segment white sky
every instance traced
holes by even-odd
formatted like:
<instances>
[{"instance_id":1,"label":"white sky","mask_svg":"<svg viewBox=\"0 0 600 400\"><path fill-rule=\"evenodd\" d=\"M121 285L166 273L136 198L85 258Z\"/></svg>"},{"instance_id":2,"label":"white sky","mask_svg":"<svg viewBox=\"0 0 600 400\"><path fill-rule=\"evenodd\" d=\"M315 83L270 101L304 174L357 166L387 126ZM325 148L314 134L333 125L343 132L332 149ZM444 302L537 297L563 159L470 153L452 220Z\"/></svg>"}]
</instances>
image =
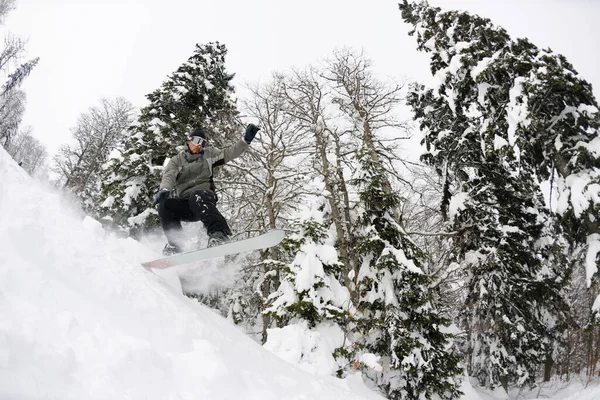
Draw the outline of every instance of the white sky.
<instances>
[{"instance_id":1,"label":"white sky","mask_svg":"<svg viewBox=\"0 0 600 400\"><path fill-rule=\"evenodd\" d=\"M51 153L68 140L79 115L98 103L101 97L123 96L139 107L146 104L145 95L158 88L165 78L192 55L195 44L216 41L226 44L228 49L227 70L236 73L234 85L268 79L272 72L296 66L302 67L329 56L334 49L346 46L364 50L382 76L400 79L404 77L426 81L430 75L427 56L416 51L416 40L406 34L410 28L403 23L397 4L401 0L305 0L295 3L280 0L17 0L17 9L10 14L0 32L9 31L29 40L27 48L29 57L40 56L40 62L23 86L29 98L24 124L33 126L35 136L43 142ZM539 47L550 47L556 52L564 54L581 74L594 85L596 97L600 97L600 0L430 0L430 4L447 9L464 9L488 18L507 29L512 37L527 37Z\"/></svg>"}]
</instances>

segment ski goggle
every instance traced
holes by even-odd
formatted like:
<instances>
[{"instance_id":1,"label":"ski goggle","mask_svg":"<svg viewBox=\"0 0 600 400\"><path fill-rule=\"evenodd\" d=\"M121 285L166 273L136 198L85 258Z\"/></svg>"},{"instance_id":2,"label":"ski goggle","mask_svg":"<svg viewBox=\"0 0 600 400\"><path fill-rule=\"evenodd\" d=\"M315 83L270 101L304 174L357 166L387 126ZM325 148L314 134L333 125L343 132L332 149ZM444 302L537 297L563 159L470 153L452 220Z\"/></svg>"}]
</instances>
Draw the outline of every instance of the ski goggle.
<instances>
[{"instance_id":1,"label":"ski goggle","mask_svg":"<svg viewBox=\"0 0 600 400\"><path fill-rule=\"evenodd\" d=\"M194 145L199 146L201 146L200 145L204 147L206 145L207 141L207 140L199 136L194 136L192 137L188 137L188 141L192 142Z\"/></svg>"}]
</instances>

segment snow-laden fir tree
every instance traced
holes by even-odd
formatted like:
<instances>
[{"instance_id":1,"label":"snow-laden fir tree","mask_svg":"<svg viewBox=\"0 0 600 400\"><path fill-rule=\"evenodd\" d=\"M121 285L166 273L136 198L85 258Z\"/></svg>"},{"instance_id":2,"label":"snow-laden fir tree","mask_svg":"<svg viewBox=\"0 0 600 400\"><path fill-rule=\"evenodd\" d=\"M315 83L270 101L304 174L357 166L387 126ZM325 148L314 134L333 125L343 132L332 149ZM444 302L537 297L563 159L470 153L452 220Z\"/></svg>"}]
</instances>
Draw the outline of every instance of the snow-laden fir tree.
<instances>
[{"instance_id":1,"label":"snow-laden fir tree","mask_svg":"<svg viewBox=\"0 0 600 400\"><path fill-rule=\"evenodd\" d=\"M469 334L470 370L482 383L492 387L500 383L506 388L509 382L522 383L534 381L541 362L547 362L556 344L558 328L564 323L567 310L560 291L570 273L565 261L566 251L560 227L552 216L541 186L557 175L573 190L572 171L587 171L591 182L598 176L588 146L597 135L595 106L589 85L577 77L563 57L554 55L550 50L540 50L526 40L513 41L505 30L492 25L489 20L461 12L444 12L425 3L405 3L400 5L404 20L414 26L419 50L431 53L431 70L440 83L434 88L415 87L408 100L426 137L424 141L428 151L422 159L435 167L446 182L441 210L450 217L455 262L469 270L463 325ZM579 194L590 200L592 188L579 188ZM569 167L565 175L559 164L564 161ZM587 202L588 210L593 211L593 203Z\"/></svg>"},{"instance_id":2,"label":"snow-laden fir tree","mask_svg":"<svg viewBox=\"0 0 600 400\"><path fill-rule=\"evenodd\" d=\"M99 215L131 235L158 223L157 212L151 206L153 194L157 191L163 167L169 159L182 149L186 136L193 127L200 126L206 131L211 146L222 146L227 137L233 134L236 124L237 109L233 98L234 89L230 82L234 76L225 71L226 46L217 42L196 46L194 54L184 63L156 90L147 96L150 104L142 109L137 122L130 128L125 150L119 154L115 154L105 167L99 210Z\"/></svg>"},{"instance_id":3,"label":"snow-laden fir tree","mask_svg":"<svg viewBox=\"0 0 600 400\"><path fill-rule=\"evenodd\" d=\"M360 255L362 263L357 280L360 295L355 322L352 355L355 367L361 368L368 377L381 387L389 398L396 399L440 398L451 399L460 396L458 377L461 373L458 356L454 352L452 346L452 335L449 329L450 321L440 315L433 306L431 287L433 278L423 272L422 261L424 256L407 235L395 217L395 212L400 208L401 198L396 191L387 190L388 174L367 146L363 146L358 153L360 166L351 182L359 189L360 207L358 213L355 251ZM370 361L374 355L379 359L378 364Z\"/></svg>"},{"instance_id":4,"label":"snow-laden fir tree","mask_svg":"<svg viewBox=\"0 0 600 400\"><path fill-rule=\"evenodd\" d=\"M335 349L343 346L348 319L353 310L349 292L342 282L345 267L340 263L335 245L336 238L328 203L322 196L312 201L312 207L300 216L295 229L296 233L289 237L284 245L285 250L295 256L290 264L281 271L280 284L277 290L268 297L269 306L265 311L276 321L278 328L271 329L265 346L275 351L277 339L287 333L298 337L298 362L311 362L318 353L323 353L323 346L329 360L330 370L324 373L333 374L339 369L333 358ZM308 341L314 344L315 348L302 345Z\"/></svg>"},{"instance_id":5,"label":"snow-laden fir tree","mask_svg":"<svg viewBox=\"0 0 600 400\"><path fill-rule=\"evenodd\" d=\"M359 270L353 272L359 312L352 318L357 330L354 346L357 353L348 357L371 378L392 398L415 398L437 394L444 398L453 398L458 392L454 378L460 371L450 349L451 337L440 330L449 323L434 310L430 286L432 278L425 274L422 267L424 256L407 236L400 225L402 202L392 178L396 176L395 163L398 159L398 152L394 145L400 140L406 124L397 118L397 109L402 102L402 85L380 81L371 71L371 63L364 55L348 50L334 52L334 57L328 64L324 75L333 87L333 101L352 128L348 130L354 133L344 144L344 151L353 153L352 168L355 177L350 181L353 202L358 203L354 209L359 211L352 224L353 254L363 260ZM395 141L380 134L384 128L399 134ZM373 357L380 359L383 366L373 368Z\"/></svg>"}]
</instances>

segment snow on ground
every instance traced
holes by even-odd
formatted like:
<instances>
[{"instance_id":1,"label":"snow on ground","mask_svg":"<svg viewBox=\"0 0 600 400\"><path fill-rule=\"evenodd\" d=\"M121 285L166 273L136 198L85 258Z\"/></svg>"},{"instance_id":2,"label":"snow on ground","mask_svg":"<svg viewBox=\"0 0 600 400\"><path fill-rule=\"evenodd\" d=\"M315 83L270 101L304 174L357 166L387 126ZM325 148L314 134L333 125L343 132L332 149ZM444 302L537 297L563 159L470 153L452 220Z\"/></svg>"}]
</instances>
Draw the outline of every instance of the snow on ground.
<instances>
[{"instance_id":1,"label":"snow on ground","mask_svg":"<svg viewBox=\"0 0 600 400\"><path fill-rule=\"evenodd\" d=\"M596 400L600 399L600 381L591 381L586 384L585 379L581 380L577 377L569 383L558 381L552 381L547 383L543 383L541 387L529 390L522 390L514 389L510 391L510 399L516 399L539 400Z\"/></svg>"},{"instance_id":2,"label":"snow on ground","mask_svg":"<svg viewBox=\"0 0 600 400\"><path fill-rule=\"evenodd\" d=\"M366 387L358 375L342 380L323 375L322 371L330 369L331 360L326 328L318 333L323 337L308 346L301 332L288 336L276 336L271 346L285 361L256 343L220 315L181 294L180 277L199 290L211 284L222 284L233 277L235 266L223 266L216 262L174 270L150 272L140 266L140 262L155 258L163 239L155 236L143 244L130 239L120 239L106 234L97 222L70 210L69 202L29 177L0 148L0 399L212 399L382 399L376 393ZM541 391L511 392L510 399L581 400L600 400L600 385L596 382L587 387L578 380L570 384L553 383L543 387ZM460 400L501 400L509 398L501 389L493 392L475 388L465 379L462 388L464 395ZM299 356L296 350L302 350L299 343L308 348L303 350L311 357Z\"/></svg>"},{"instance_id":3,"label":"snow on ground","mask_svg":"<svg viewBox=\"0 0 600 400\"><path fill-rule=\"evenodd\" d=\"M596 381L590 382L586 385L582 380L575 379L570 382L554 381L542 384L541 386L534 389L519 389L517 388L509 389L509 395L502 389L490 390L473 386L468 378L463 383L461 389L464 394L459 400L596 400L600 399L600 381Z\"/></svg>"},{"instance_id":4,"label":"snow on ground","mask_svg":"<svg viewBox=\"0 0 600 400\"><path fill-rule=\"evenodd\" d=\"M236 327L213 311L182 295L177 276L167 270L160 276L141 267L140 262L159 256L136 241L108 236L91 219L81 220L59 196L31 179L0 148L0 330L0 399L273 399L375 399L380 397L364 385L358 375L342 381L332 377L316 377L282 360L247 337Z\"/></svg>"}]
</instances>

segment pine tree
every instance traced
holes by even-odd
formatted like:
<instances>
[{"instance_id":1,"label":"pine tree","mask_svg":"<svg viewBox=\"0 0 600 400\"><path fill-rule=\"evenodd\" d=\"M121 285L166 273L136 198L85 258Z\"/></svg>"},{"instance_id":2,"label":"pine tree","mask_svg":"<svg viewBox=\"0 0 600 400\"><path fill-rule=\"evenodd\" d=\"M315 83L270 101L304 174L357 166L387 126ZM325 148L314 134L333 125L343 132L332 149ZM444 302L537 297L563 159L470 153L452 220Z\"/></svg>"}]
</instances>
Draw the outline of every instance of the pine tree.
<instances>
[{"instance_id":1,"label":"pine tree","mask_svg":"<svg viewBox=\"0 0 600 400\"><path fill-rule=\"evenodd\" d=\"M542 111L541 97L533 104L530 90L534 89L537 96L553 94L559 104L562 92L547 86L550 75L546 75L554 61L565 59L552 55L550 50L541 51L524 39L513 41L504 29L494 27L489 20L461 12L445 12L422 3L403 2L400 6L404 20L414 26L419 50L431 53L431 69L440 85L430 90L418 85L408 98L425 137L424 142L428 150L422 159L435 167L444 180L442 211L451 218L451 230L457 234L453 237L454 261L468 269L467 298L463 316L470 343L470 370L482 383L492 387L500 383L506 388L509 382L521 384L533 381L540 365L551 354L557 339L557 327L565 322L567 308L561 294L561 289L570 273L564 262L565 251L560 229L547 206L541 188L543 181L552 175L556 158L566 147L559 151L561 134L570 134L565 130L554 135L554 141L544 138L547 128L561 121L558 109ZM585 131L590 123L582 121ZM579 80L582 89L587 85Z\"/></svg>"},{"instance_id":2,"label":"pine tree","mask_svg":"<svg viewBox=\"0 0 600 400\"><path fill-rule=\"evenodd\" d=\"M234 76L225 71L226 46L217 42L196 46L194 54L184 63L156 90L147 96L150 104L141 110L137 123L130 128L124 151L108 163L105 170L100 204L98 211L101 217L108 220L129 234L136 234L158 224L157 212L151 207L152 195L158 190L162 169L170 157L174 156L185 142L185 137L194 126L201 126L207 133L210 145L220 147L235 132L237 111L233 97L234 89L230 83Z\"/></svg>"},{"instance_id":3,"label":"pine tree","mask_svg":"<svg viewBox=\"0 0 600 400\"><path fill-rule=\"evenodd\" d=\"M370 61L363 55L349 50L334 52L334 57L328 64L324 75L333 87L332 103L336 105L349 124L352 133L343 146L346 153L353 153L352 163L344 162L354 170L354 178L350 180L350 192L358 194L358 216L354 214L352 222L353 253L363 261L353 281L358 293L358 311L352 321L357 330L355 349L349 349L349 360L359 367L393 398L412 398L437 394L450 399L458 394L455 382L447 385L458 373L457 360L446 348L450 343L450 337L440 332L438 326L449 323L434 311L429 286L433 279L425 274L422 267L423 255L406 235L401 225L402 200L398 194L394 163L399 159L394 141L382 139L381 130L394 128L396 132L404 132L405 123L397 119L396 109L402 102L402 85L380 81L372 74ZM383 360L384 367L375 371L367 360L373 356ZM428 353L420 351L428 347L432 350ZM411 356L417 362L409 366ZM424 337L421 343L414 337ZM437 386L438 381L446 382Z\"/></svg>"},{"instance_id":4,"label":"pine tree","mask_svg":"<svg viewBox=\"0 0 600 400\"><path fill-rule=\"evenodd\" d=\"M279 330L300 332L304 339L299 341L300 361L306 362L314 358L312 352L319 351L319 347L327 347L329 354L323 355L330 358L331 374L337 372L335 366L336 348L342 348L350 316L354 311L348 290L343 284L344 265L340 263L335 245L335 233L328 204L324 197L314 199L310 212L300 217L295 228L296 233L285 240L283 247L288 254L292 255L293 261L281 270L280 285L268 298L268 307L264 310L278 325L270 330L270 335ZM315 341L315 347L307 348L302 343ZM271 345L269 337L265 345L268 349Z\"/></svg>"},{"instance_id":5,"label":"pine tree","mask_svg":"<svg viewBox=\"0 0 600 400\"><path fill-rule=\"evenodd\" d=\"M349 293L339 281L343 268L337 257L337 251L334 247L335 238L331 231L331 215L325 200L322 198L313 203L312 211L298 221L297 234L287 239L285 246L288 252L295 255L294 260L285 268L279 289L269 297L270 306L265 311L273 316L279 326L287 325L292 321L302 320L307 322L309 327L314 327L324 320L330 320L342 323L350 306Z\"/></svg>"},{"instance_id":6,"label":"pine tree","mask_svg":"<svg viewBox=\"0 0 600 400\"><path fill-rule=\"evenodd\" d=\"M362 263L358 278L360 301L357 307L359 317L355 318L357 339L354 343L356 366L363 368L368 376L384 389L389 398L430 398L437 395L445 400L460 396L459 383L455 378L462 372L458 365L459 358L451 351L452 335L443 330L451 323L436 312L433 306L430 287L433 279L423 272L422 260L424 256L406 234L395 218L395 211L400 207L401 199L397 192L388 190L388 175L378 159L373 159L371 150L364 146L358 152L360 167L351 183L357 187L361 206L357 222L359 229L356 250L361 255ZM383 359L380 371L367 368L364 364L365 353L375 354Z\"/></svg>"}]
</instances>

